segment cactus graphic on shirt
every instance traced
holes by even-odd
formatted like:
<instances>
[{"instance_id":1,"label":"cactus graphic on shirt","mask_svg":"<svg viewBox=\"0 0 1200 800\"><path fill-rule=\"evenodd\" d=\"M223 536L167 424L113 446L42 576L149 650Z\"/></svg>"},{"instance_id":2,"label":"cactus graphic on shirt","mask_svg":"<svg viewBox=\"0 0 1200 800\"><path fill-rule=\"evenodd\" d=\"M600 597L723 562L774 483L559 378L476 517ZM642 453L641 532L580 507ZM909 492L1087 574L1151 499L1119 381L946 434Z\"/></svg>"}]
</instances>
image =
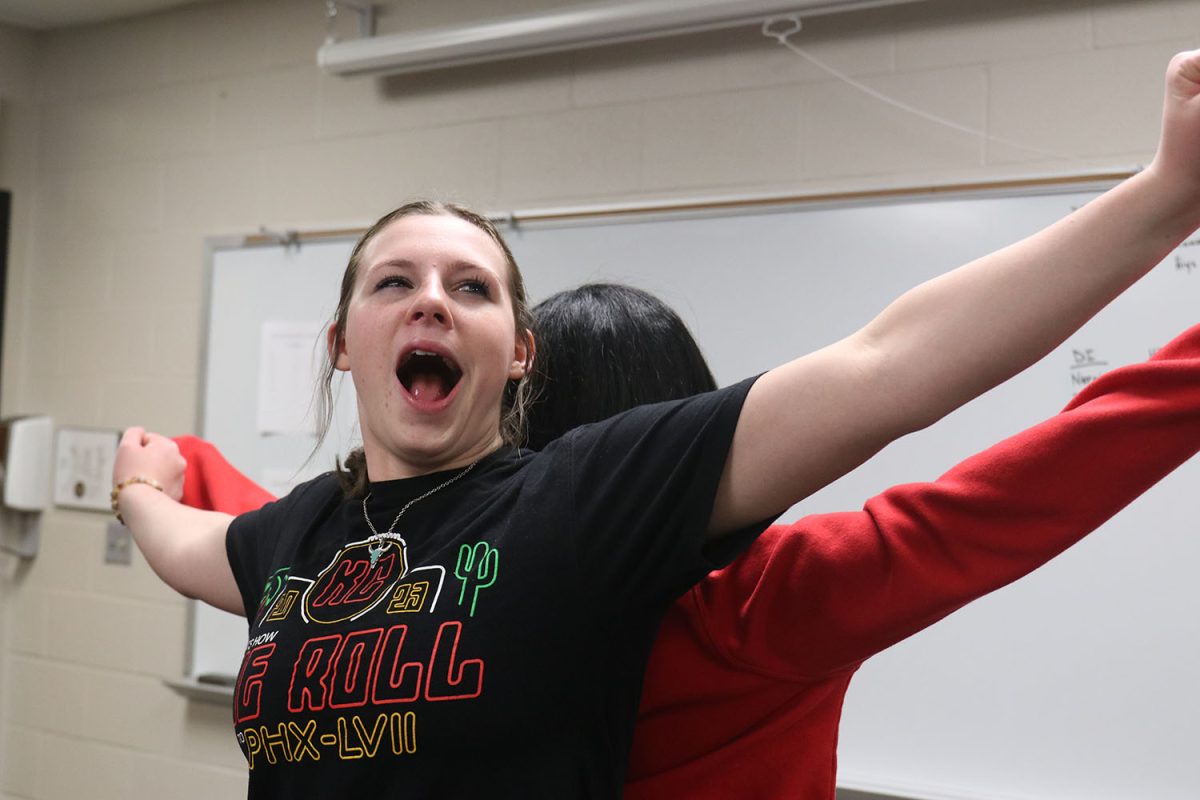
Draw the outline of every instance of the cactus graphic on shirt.
<instances>
[{"instance_id":1,"label":"cactus graphic on shirt","mask_svg":"<svg viewBox=\"0 0 1200 800\"><path fill-rule=\"evenodd\" d=\"M454 574L463 583L458 602L460 606L465 604L469 589L473 588L471 594L469 615L473 618L478 597L480 591L494 584L498 573L499 563L499 551L485 542L479 542L474 545L462 544L459 550Z\"/></svg>"},{"instance_id":2,"label":"cactus graphic on shirt","mask_svg":"<svg viewBox=\"0 0 1200 800\"><path fill-rule=\"evenodd\" d=\"M290 573L290 567L286 567L277 570L270 575L265 583L259 609L260 611L270 606L279 595L287 581Z\"/></svg>"}]
</instances>

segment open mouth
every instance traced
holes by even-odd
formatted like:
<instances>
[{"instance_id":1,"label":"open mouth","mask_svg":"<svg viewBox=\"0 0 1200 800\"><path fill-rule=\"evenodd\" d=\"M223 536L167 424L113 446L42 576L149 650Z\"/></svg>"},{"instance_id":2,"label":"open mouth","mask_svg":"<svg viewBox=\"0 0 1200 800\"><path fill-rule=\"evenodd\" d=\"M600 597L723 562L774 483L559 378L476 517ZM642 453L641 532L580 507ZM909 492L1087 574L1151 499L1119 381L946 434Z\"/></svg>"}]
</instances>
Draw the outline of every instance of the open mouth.
<instances>
[{"instance_id":1,"label":"open mouth","mask_svg":"<svg viewBox=\"0 0 1200 800\"><path fill-rule=\"evenodd\" d=\"M414 349L403 357L396 372L397 377L405 389L414 400L425 402L436 402L449 396L462 376L462 371L452 359L427 350Z\"/></svg>"}]
</instances>

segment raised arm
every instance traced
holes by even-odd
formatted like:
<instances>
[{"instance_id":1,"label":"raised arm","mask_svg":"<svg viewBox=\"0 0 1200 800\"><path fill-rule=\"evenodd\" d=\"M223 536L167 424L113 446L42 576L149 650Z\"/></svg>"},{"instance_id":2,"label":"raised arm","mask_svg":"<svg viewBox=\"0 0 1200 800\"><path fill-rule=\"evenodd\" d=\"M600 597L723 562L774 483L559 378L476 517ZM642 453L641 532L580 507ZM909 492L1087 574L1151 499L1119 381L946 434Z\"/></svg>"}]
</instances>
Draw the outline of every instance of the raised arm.
<instances>
[{"instance_id":1,"label":"raised arm","mask_svg":"<svg viewBox=\"0 0 1200 800\"><path fill-rule=\"evenodd\" d=\"M183 494L185 463L175 443L165 437L136 428L129 428L122 437L114 466L114 485L136 476L152 479L163 487L163 492L145 483L130 483L121 490L118 497L119 509L139 548L156 574L167 584L183 595L201 600L218 608L241 615L245 613L241 596L229 564L225 548L225 535L232 517L227 514L190 508L172 499Z\"/></svg>"},{"instance_id":2,"label":"raised arm","mask_svg":"<svg viewBox=\"0 0 1200 800\"><path fill-rule=\"evenodd\" d=\"M1044 356L1128 286L1152 268L1200 224L1200 50L1176 55L1168 69L1162 133L1156 157L1147 169L1043 231L908 291L860 331L843 340L766 373L751 390L741 414L714 508L710 532L716 536L780 512L855 467L895 438L926 426Z\"/></svg>"}]
</instances>

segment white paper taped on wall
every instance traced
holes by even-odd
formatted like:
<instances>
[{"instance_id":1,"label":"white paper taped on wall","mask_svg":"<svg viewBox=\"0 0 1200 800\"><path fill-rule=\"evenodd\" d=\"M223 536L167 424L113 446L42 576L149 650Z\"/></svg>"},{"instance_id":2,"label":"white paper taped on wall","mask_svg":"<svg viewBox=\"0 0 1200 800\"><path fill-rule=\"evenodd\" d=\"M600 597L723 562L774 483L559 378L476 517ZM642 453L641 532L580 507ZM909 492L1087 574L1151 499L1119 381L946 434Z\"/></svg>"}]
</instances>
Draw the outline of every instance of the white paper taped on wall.
<instances>
[{"instance_id":1,"label":"white paper taped on wall","mask_svg":"<svg viewBox=\"0 0 1200 800\"><path fill-rule=\"evenodd\" d=\"M54 503L62 507L91 509L107 512L111 509L110 494L113 466L120 434L114 430L96 430L63 427L58 430L57 438L54 486Z\"/></svg>"},{"instance_id":2,"label":"white paper taped on wall","mask_svg":"<svg viewBox=\"0 0 1200 800\"><path fill-rule=\"evenodd\" d=\"M313 393L321 362L320 342L323 338L324 326L322 322L297 322L267 321L262 324L260 346L260 364L256 430L259 435L280 435L295 434L316 436L316 422L313 404Z\"/></svg>"}]
</instances>

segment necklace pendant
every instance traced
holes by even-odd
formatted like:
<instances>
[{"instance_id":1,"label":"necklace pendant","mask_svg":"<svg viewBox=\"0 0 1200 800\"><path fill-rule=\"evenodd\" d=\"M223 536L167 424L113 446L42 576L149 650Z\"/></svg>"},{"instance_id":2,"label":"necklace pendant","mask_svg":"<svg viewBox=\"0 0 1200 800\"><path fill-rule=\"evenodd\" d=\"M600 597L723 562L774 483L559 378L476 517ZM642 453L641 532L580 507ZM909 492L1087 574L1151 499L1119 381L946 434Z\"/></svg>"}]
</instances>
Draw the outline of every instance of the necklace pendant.
<instances>
[{"instance_id":1,"label":"necklace pendant","mask_svg":"<svg viewBox=\"0 0 1200 800\"><path fill-rule=\"evenodd\" d=\"M381 534L377 531L368 514L367 503L371 496L369 491L362 501L362 510L365 523L372 534L367 541L370 568L375 568L381 556L391 546L385 539L390 538L397 542L402 572L406 572L406 544L403 538L394 532L400 519L412 505L458 481L469 473L480 461L474 461L452 477L422 494L408 501L395 516L385 533Z\"/></svg>"}]
</instances>

